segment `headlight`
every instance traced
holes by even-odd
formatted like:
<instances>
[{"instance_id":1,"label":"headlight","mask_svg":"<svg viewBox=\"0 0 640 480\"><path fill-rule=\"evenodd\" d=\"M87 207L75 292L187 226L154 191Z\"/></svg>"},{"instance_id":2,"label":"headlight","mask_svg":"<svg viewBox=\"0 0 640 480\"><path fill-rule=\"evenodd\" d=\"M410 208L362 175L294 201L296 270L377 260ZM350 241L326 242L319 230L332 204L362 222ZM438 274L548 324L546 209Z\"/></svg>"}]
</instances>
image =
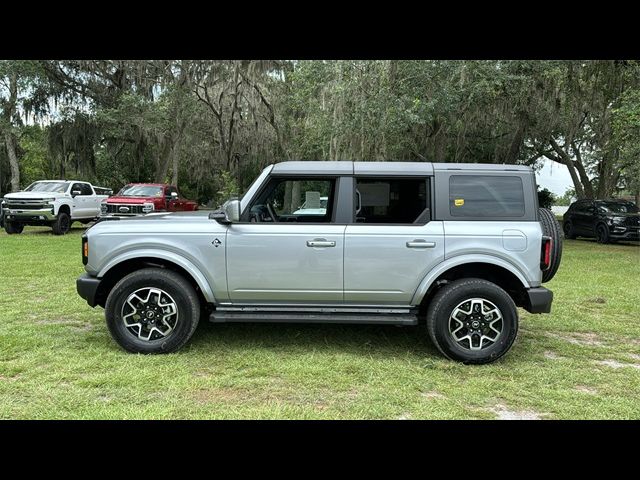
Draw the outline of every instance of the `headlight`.
<instances>
[{"instance_id":1,"label":"headlight","mask_svg":"<svg viewBox=\"0 0 640 480\"><path fill-rule=\"evenodd\" d=\"M108 212L108 207L106 202L102 202L104 203L101 203L101 214L107 214Z\"/></svg>"},{"instance_id":2,"label":"headlight","mask_svg":"<svg viewBox=\"0 0 640 480\"><path fill-rule=\"evenodd\" d=\"M625 222L626 218L624 217L613 217L612 221L613 221L614 224L621 224Z\"/></svg>"},{"instance_id":3,"label":"headlight","mask_svg":"<svg viewBox=\"0 0 640 480\"><path fill-rule=\"evenodd\" d=\"M51 203L55 202L55 198L44 198L43 201L47 203Z\"/></svg>"},{"instance_id":4,"label":"headlight","mask_svg":"<svg viewBox=\"0 0 640 480\"><path fill-rule=\"evenodd\" d=\"M153 212L155 208L153 203L145 203L142 209L143 213L148 213Z\"/></svg>"}]
</instances>

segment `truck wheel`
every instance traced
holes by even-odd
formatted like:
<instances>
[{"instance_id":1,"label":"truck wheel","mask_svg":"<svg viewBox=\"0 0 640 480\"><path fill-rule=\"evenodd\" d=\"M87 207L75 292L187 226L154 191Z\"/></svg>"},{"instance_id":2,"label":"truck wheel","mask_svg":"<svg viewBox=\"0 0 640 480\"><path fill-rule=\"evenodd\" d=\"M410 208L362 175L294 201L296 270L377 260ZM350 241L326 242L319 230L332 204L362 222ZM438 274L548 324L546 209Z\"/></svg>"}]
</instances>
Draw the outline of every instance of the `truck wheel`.
<instances>
[{"instance_id":1,"label":"truck wheel","mask_svg":"<svg viewBox=\"0 0 640 480\"><path fill-rule=\"evenodd\" d=\"M71 219L69 215L65 212L59 212L56 221L52 225L53 233L56 235L63 235L67 233L70 229L71 225Z\"/></svg>"},{"instance_id":2,"label":"truck wheel","mask_svg":"<svg viewBox=\"0 0 640 480\"><path fill-rule=\"evenodd\" d=\"M109 294L105 306L105 315L108 328L115 341L125 350L135 353L168 353L178 350L191 338L198 324L200 316L200 303L194 288L181 275L169 270L158 268L146 268L127 275L116 284Z\"/></svg>"},{"instance_id":3,"label":"truck wheel","mask_svg":"<svg viewBox=\"0 0 640 480\"><path fill-rule=\"evenodd\" d=\"M552 248L549 268L543 272L542 279L543 283L551 280L555 275L560 265L563 245L562 244L562 233L558 222L553 214L549 209L539 208L539 217L543 231L543 235L548 236L552 238Z\"/></svg>"},{"instance_id":4,"label":"truck wheel","mask_svg":"<svg viewBox=\"0 0 640 480\"><path fill-rule=\"evenodd\" d=\"M468 278L454 281L441 288L432 299L427 311L427 327L431 339L440 351L448 358L468 364L483 364L495 361L508 351L516 338L518 327L518 316L516 306L510 296L500 286L482 279Z\"/></svg>"},{"instance_id":5,"label":"truck wheel","mask_svg":"<svg viewBox=\"0 0 640 480\"><path fill-rule=\"evenodd\" d=\"M19 223L6 221L8 222L5 222L5 227L4 227L7 234L21 234L24 228L24 225Z\"/></svg>"}]
</instances>

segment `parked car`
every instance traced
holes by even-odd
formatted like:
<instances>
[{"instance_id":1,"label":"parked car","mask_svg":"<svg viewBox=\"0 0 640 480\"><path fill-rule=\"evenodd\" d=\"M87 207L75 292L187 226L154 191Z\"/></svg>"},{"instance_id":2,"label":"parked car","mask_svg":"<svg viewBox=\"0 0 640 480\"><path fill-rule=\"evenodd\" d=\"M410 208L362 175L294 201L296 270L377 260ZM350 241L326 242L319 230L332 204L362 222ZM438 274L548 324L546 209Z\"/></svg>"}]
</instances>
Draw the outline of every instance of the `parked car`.
<instances>
[{"instance_id":1,"label":"parked car","mask_svg":"<svg viewBox=\"0 0 640 480\"><path fill-rule=\"evenodd\" d=\"M446 357L468 363L488 363L508 352L518 331L517 305L532 313L549 313L554 295L541 284L552 279L559 266L562 248L561 228L550 211L537 208L535 175L530 167L516 166L389 162L307 162L282 162L265 168L241 199L228 200L220 210L123 219L95 224L83 236L83 261L86 272L77 281L77 292L91 306L104 306L108 329L117 343L130 352L155 353L176 351L190 339L203 313L213 322L317 322L404 325L426 324L431 339ZM327 196L326 208L299 209L308 191L316 199Z\"/></svg>"},{"instance_id":2,"label":"parked car","mask_svg":"<svg viewBox=\"0 0 640 480\"><path fill-rule=\"evenodd\" d=\"M632 202L621 200L579 200L574 202L563 216L563 229L566 238L573 239L579 236L584 237L594 238L600 243L607 243L619 240L640 240L640 214L637 206Z\"/></svg>"},{"instance_id":3,"label":"parked car","mask_svg":"<svg viewBox=\"0 0 640 480\"><path fill-rule=\"evenodd\" d=\"M72 180L41 180L33 183L22 191L8 194L4 198L5 217L4 222L5 231L9 234L20 234L23 230L25 225L50 226L56 235L62 235L68 232L73 222L77 221L86 224L94 220L99 216L101 200L106 199L106 195L98 195L91 184L87 182Z\"/></svg>"},{"instance_id":4,"label":"parked car","mask_svg":"<svg viewBox=\"0 0 640 480\"><path fill-rule=\"evenodd\" d=\"M110 197L103 202L101 206L101 216L108 217L140 216L156 212L193 211L198 209L198 205L195 201L188 200L180 196L178 189L174 186L163 184L141 183L134 183L126 185L117 194Z\"/></svg>"}]
</instances>

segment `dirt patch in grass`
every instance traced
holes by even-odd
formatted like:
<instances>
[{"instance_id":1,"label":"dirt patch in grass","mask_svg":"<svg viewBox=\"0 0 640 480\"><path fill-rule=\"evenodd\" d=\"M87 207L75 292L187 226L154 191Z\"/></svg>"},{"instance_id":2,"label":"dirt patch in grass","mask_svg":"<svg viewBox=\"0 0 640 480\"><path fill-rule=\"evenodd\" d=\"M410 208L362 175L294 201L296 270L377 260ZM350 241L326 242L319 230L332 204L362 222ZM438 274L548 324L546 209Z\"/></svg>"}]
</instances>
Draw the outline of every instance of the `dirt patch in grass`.
<instances>
[{"instance_id":1,"label":"dirt patch in grass","mask_svg":"<svg viewBox=\"0 0 640 480\"><path fill-rule=\"evenodd\" d=\"M543 414L530 410L512 410L507 406L500 403L488 410L496 414L498 420L539 420L543 418Z\"/></svg>"},{"instance_id":2,"label":"dirt patch in grass","mask_svg":"<svg viewBox=\"0 0 640 480\"><path fill-rule=\"evenodd\" d=\"M446 397L442 394L436 391L429 391L425 392L421 392L421 396L427 399L445 399Z\"/></svg>"},{"instance_id":3,"label":"dirt patch in grass","mask_svg":"<svg viewBox=\"0 0 640 480\"><path fill-rule=\"evenodd\" d=\"M569 343L582 346L602 346L603 342L598 335L594 333L583 332L556 333L548 332L545 334L549 337L562 340Z\"/></svg>"},{"instance_id":4,"label":"dirt patch in grass","mask_svg":"<svg viewBox=\"0 0 640 480\"><path fill-rule=\"evenodd\" d=\"M576 391L590 395L595 395L599 392L597 390L591 387L586 386L582 385L579 385L575 387Z\"/></svg>"},{"instance_id":5,"label":"dirt patch in grass","mask_svg":"<svg viewBox=\"0 0 640 480\"><path fill-rule=\"evenodd\" d=\"M545 351L543 355L544 355L544 357L548 359L555 360L562 359L563 357L552 351Z\"/></svg>"},{"instance_id":6,"label":"dirt patch in grass","mask_svg":"<svg viewBox=\"0 0 640 480\"><path fill-rule=\"evenodd\" d=\"M606 299L602 297L593 297L595 298L588 299L587 302L592 303L600 304L604 304L606 303Z\"/></svg>"},{"instance_id":7,"label":"dirt patch in grass","mask_svg":"<svg viewBox=\"0 0 640 480\"><path fill-rule=\"evenodd\" d=\"M605 359L607 360L602 360L597 362L598 364L612 368L617 369L627 367L635 368L640 370L640 364L630 363L623 363L613 359Z\"/></svg>"}]
</instances>

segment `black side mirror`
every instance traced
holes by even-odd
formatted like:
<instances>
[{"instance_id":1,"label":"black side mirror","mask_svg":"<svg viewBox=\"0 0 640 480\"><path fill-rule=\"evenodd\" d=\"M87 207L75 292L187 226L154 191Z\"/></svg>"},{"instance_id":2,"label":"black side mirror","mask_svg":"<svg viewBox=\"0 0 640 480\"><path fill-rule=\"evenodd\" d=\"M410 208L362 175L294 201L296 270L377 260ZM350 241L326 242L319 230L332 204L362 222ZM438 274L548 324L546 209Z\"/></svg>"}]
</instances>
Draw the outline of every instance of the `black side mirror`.
<instances>
[{"instance_id":1,"label":"black side mirror","mask_svg":"<svg viewBox=\"0 0 640 480\"><path fill-rule=\"evenodd\" d=\"M224 224L229 224L233 223L228 219L226 212L223 210L218 210L211 212L208 217L209 219L214 220L215 220L219 223Z\"/></svg>"}]
</instances>

